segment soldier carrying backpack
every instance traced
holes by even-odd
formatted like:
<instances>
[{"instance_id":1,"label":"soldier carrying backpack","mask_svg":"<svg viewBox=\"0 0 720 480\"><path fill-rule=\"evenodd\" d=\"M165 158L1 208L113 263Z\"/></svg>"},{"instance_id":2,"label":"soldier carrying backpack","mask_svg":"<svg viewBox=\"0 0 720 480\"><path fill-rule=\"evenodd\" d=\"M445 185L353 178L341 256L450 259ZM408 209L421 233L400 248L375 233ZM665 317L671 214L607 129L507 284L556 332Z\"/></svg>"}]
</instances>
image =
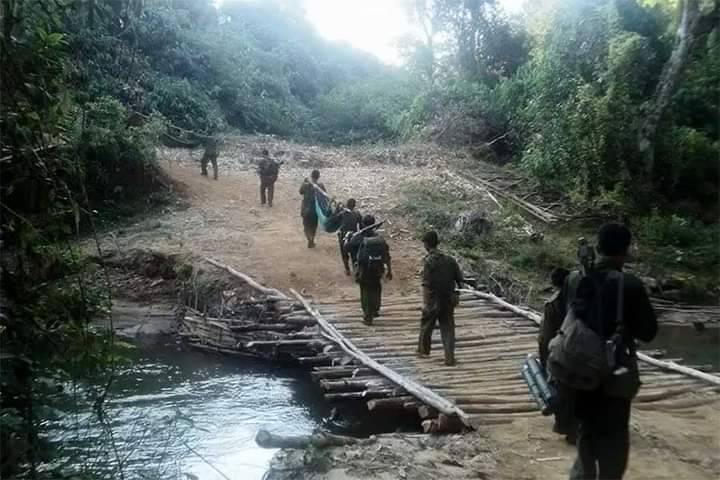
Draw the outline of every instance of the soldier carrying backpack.
<instances>
[{"instance_id":1,"label":"soldier carrying backpack","mask_svg":"<svg viewBox=\"0 0 720 480\"><path fill-rule=\"evenodd\" d=\"M384 239L378 235L375 228L368 228L375 225L375 218L371 215L365 215L362 219L362 233L354 236L349 243L349 249L352 257L356 259L354 271L356 280L360 286L361 302L363 313L363 323L370 326L374 318L378 317L381 305L382 289L382 278L387 269L386 276L388 280L392 279L391 259L388 245Z\"/></svg>"},{"instance_id":2,"label":"soldier carrying backpack","mask_svg":"<svg viewBox=\"0 0 720 480\"><path fill-rule=\"evenodd\" d=\"M611 223L602 226L598 232L598 259L593 269L586 275L574 271L567 279L561 292L564 319L560 330L550 343L547 367L554 380L575 391L575 413L580 425L577 443L578 455L570 474L570 479L621 479L626 469L629 451L629 426L631 402L640 387L635 340L650 342L657 334L657 320L642 282L634 275L622 272L631 241L631 232L623 224Z\"/></svg>"}]
</instances>

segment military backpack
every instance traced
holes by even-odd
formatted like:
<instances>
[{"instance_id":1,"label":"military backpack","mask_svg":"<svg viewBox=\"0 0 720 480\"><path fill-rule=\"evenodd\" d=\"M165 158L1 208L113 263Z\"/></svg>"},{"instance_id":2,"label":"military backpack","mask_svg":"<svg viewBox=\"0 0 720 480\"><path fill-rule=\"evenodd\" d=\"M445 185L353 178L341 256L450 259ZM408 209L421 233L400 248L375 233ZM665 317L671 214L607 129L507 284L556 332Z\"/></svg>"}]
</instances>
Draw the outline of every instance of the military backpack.
<instances>
[{"instance_id":1,"label":"military backpack","mask_svg":"<svg viewBox=\"0 0 720 480\"><path fill-rule=\"evenodd\" d=\"M378 236L373 236L364 238L359 248L357 256L358 272L358 280L364 281L367 280L380 279L384 272L384 262L385 252L387 247L384 239Z\"/></svg>"}]
</instances>

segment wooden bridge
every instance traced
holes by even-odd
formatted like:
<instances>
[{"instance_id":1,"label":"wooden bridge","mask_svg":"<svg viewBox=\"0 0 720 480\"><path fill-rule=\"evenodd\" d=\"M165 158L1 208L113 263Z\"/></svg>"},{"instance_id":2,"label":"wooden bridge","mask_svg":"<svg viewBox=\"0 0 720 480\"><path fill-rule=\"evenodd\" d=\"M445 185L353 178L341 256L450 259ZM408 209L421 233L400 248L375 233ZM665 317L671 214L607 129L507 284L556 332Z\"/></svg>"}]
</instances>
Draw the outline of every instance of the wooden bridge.
<instances>
[{"instance_id":1,"label":"wooden bridge","mask_svg":"<svg viewBox=\"0 0 720 480\"><path fill-rule=\"evenodd\" d=\"M330 403L364 403L370 412L389 410L416 411L428 431L444 430L442 417L457 417L470 426L512 422L519 418L540 415L520 374L521 363L526 355L537 351L538 315L509 304L489 294L464 290L455 315L457 366L445 367L438 330L433 337L433 351L429 358L417 358L416 351L422 300L420 296L393 296L384 298L381 314L370 327L361 323L362 315L357 301L323 299L314 303L294 291L291 296L258 284L251 278L226 266L210 261L215 265L244 280L264 294L262 299L242 302L215 319L189 310L181 323L180 333L193 347L229 354L250 355L307 365ZM720 377L640 354L641 378L644 385L634 404L636 409L686 412L707 405L720 410Z\"/></svg>"}]
</instances>

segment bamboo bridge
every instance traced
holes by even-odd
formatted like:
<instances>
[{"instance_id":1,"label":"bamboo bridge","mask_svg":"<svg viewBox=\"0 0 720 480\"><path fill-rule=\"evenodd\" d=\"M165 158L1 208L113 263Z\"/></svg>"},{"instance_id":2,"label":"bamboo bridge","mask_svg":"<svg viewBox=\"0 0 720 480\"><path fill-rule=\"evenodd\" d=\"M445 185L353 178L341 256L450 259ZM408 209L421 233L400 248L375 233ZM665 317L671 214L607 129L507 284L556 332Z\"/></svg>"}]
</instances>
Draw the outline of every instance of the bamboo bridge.
<instances>
[{"instance_id":1,"label":"bamboo bridge","mask_svg":"<svg viewBox=\"0 0 720 480\"><path fill-rule=\"evenodd\" d=\"M369 412L414 412L426 432L452 431L514 421L519 418L541 415L520 374L521 364L526 355L537 350L538 314L507 303L491 294L463 289L455 315L457 366L445 367L438 331L433 335L433 351L429 358L417 358L416 351L422 297L400 295L384 297L381 315L371 327L361 323L362 314L356 301L325 299L315 302L294 291L289 296L277 290L260 285L248 276L212 260L206 260L259 290L263 297L244 302L240 309L214 319L188 308L181 320L179 333L191 347L231 355L259 357L306 366L330 404L364 404ZM706 404L720 411L720 377L667 360L660 360L643 353L639 355L643 387L633 403L636 409L686 413Z\"/></svg>"}]
</instances>

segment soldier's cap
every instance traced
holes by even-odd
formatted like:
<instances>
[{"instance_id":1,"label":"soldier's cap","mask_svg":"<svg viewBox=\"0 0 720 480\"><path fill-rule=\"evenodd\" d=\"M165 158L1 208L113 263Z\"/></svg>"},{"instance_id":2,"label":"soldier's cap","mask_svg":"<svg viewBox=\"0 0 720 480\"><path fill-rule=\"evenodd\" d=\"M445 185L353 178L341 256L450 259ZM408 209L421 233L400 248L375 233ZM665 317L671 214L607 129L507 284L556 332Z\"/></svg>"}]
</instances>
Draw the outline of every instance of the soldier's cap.
<instances>
[{"instance_id":1,"label":"soldier's cap","mask_svg":"<svg viewBox=\"0 0 720 480\"><path fill-rule=\"evenodd\" d=\"M376 223L375 217L372 215L367 214L362 217L362 225L366 227L372 225Z\"/></svg>"}]
</instances>

